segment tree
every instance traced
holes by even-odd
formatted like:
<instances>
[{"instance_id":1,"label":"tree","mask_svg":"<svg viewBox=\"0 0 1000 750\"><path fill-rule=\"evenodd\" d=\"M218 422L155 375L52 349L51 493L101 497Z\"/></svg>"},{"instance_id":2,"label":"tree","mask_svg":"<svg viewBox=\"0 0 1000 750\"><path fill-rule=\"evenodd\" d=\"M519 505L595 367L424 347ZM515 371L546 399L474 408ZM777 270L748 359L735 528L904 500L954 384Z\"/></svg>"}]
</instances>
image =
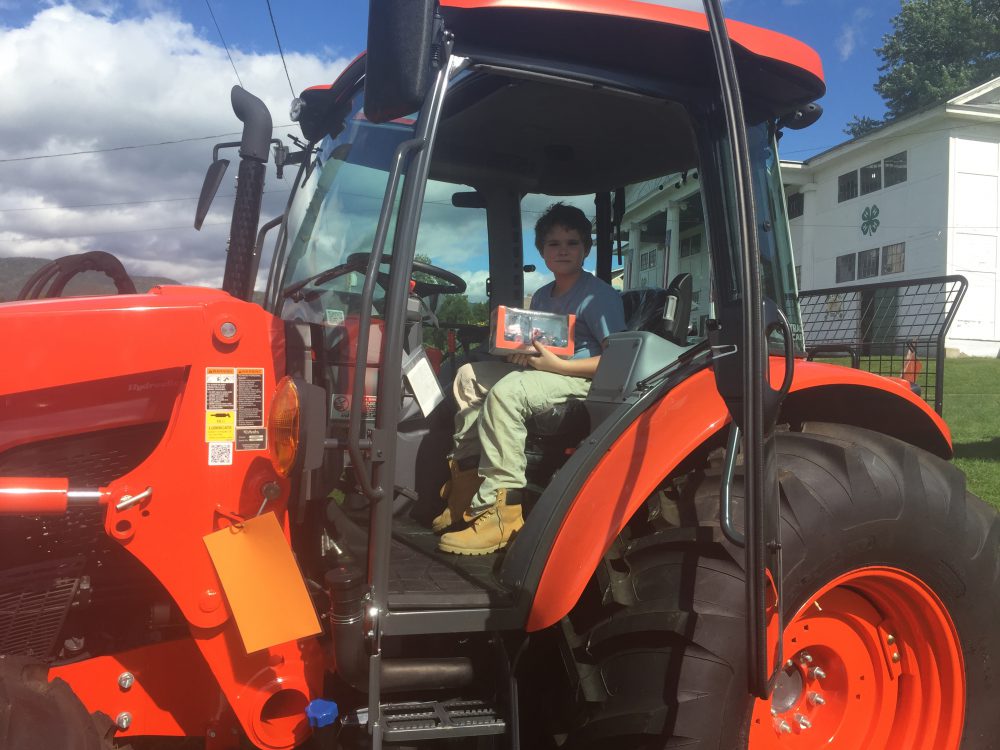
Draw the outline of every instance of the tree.
<instances>
[{"instance_id":1,"label":"tree","mask_svg":"<svg viewBox=\"0 0 1000 750\"><path fill-rule=\"evenodd\" d=\"M892 20L892 32L883 36L882 46L876 49L882 61L879 79L874 88L886 104L886 123L925 107L939 103L1000 74L1000 0L903 0L899 13ZM856 137L878 121L856 115L844 131Z\"/></svg>"},{"instance_id":2,"label":"tree","mask_svg":"<svg viewBox=\"0 0 1000 750\"><path fill-rule=\"evenodd\" d=\"M865 116L854 115L851 121L844 127L843 132L853 138L859 138L870 133L884 125L884 121Z\"/></svg>"}]
</instances>

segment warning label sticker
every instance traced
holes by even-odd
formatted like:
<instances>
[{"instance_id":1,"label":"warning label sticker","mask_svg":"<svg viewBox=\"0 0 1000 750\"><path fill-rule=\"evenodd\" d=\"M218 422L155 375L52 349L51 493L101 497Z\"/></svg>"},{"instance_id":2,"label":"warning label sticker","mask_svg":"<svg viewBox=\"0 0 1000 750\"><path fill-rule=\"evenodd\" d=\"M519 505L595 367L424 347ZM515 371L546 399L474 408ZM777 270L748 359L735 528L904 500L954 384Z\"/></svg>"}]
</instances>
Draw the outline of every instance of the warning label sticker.
<instances>
[{"instance_id":1,"label":"warning label sticker","mask_svg":"<svg viewBox=\"0 0 1000 750\"><path fill-rule=\"evenodd\" d=\"M220 412L206 412L205 433L205 442L233 441L235 438L235 413L232 411L222 411Z\"/></svg>"},{"instance_id":2,"label":"warning label sticker","mask_svg":"<svg viewBox=\"0 0 1000 750\"><path fill-rule=\"evenodd\" d=\"M267 438L264 417L264 368L206 367L205 394L205 441L210 444L209 465L231 465L233 449L242 451L267 450Z\"/></svg>"},{"instance_id":3,"label":"warning label sticker","mask_svg":"<svg viewBox=\"0 0 1000 750\"><path fill-rule=\"evenodd\" d=\"M230 410L235 408L235 399L236 377L234 368L206 368L206 398L205 409L211 411Z\"/></svg>"},{"instance_id":4,"label":"warning label sticker","mask_svg":"<svg viewBox=\"0 0 1000 750\"><path fill-rule=\"evenodd\" d=\"M346 394L333 394L331 401L331 407L330 418L336 420L346 420L350 418L351 406L351 396ZM375 396L369 395L364 396L364 418L369 419L373 419L375 415L377 400Z\"/></svg>"},{"instance_id":5,"label":"warning label sticker","mask_svg":"<svg viewBox=\"0 0 1000 750\"><path fill-rule=\"evenodd\" d=\"M264 397L264 370L259 368L238 368L236 372L236 393L237 427L263 427Z\"/></svg>"}]
</instances>

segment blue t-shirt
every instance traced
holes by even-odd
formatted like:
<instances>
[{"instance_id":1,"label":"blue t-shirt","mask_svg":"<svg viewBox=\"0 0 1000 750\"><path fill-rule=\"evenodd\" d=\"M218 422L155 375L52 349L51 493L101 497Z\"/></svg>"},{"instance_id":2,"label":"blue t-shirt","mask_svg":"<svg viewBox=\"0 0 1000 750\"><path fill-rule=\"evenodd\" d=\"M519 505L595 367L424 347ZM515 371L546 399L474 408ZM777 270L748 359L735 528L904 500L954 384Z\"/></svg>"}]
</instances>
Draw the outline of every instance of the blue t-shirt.
<instances>
[{"instance_id":1,"label":"blue t-shirt","mask_svg":"<svg viewBox=\"0 0 1000 750\"><path fill-rule=\"evenodd\" d=\"M601 344L608 335L625 330L624 310L620 294L609 285L588 272L584 271L570 290L558 297L553 297L555 282L551 282L538 289L532 297L530 309L537 311L576 315L574 338L574 358L597 356L604 351Z\"/></svg>"}]
</instances>

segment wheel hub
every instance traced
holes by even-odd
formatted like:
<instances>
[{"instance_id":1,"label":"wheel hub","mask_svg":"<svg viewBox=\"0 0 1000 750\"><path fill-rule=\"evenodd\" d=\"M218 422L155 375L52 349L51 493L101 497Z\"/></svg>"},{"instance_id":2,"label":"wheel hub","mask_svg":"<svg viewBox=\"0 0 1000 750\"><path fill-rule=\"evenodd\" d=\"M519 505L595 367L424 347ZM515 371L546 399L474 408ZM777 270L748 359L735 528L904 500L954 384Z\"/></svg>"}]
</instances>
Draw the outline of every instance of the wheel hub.
<instances>
[{"instance_id":1,"label":"wheel hub","mask_svg":"<svg viewBox=\"0 0 1000 750\"><path fill-rule=\"evenodd\" d=\"M916 750L958 750L964 713L964 669L956 631L943 605L925 583L905 572L887 568L866 568L840 576L811 597L785 627L783 648L789 656L778 676L770 699L755 704L750 729L750 750L774 747L806 748L833 747L870 749L907 747Z\"/></svg>"}]
</instances>

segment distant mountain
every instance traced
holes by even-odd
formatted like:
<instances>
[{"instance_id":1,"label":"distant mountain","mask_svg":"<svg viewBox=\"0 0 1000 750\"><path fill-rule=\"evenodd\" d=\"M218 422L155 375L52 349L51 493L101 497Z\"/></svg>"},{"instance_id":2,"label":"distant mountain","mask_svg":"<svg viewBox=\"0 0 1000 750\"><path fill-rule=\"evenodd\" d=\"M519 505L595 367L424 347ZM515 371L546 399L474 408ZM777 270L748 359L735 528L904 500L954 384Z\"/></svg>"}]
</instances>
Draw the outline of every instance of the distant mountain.
<instances>
[{"instance_id":1,"label":"distant mountain","mask_svg":"<svg viewBox=\"0 0 1000 750\"><path fill-rule=\"evenodd\" d=\"M35 272L50 261L46 259L23 257L0 258L0 302L15 300L22 287ZM63 292L63 296L77 296L99 294L112 294L116 292L113 282L103 273L88 272L78 275L71 280ZM164 277L130 275L138 292L145 292L156 285L175 285L180 282Z\"/></svg>"}]
</instances>

